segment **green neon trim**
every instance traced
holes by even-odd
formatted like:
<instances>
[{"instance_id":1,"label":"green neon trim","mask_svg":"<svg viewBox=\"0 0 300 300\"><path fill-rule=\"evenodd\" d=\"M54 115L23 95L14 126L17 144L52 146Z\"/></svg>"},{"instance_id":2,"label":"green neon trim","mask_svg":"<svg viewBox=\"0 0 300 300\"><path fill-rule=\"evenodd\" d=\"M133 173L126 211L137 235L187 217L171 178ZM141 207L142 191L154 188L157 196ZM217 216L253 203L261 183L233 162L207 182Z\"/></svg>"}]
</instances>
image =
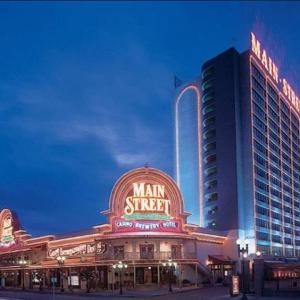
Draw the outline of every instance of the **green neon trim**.
<instances>
[{"instance_id":1,"label":"green neon trim","mask_svg":"<svg viewBox=\"0 0 300 300\"><path fill-rule=\"evenodd\" d=\"M163 220L170 219L171 217L166 215L158 214L149 214L133 213L134 214L130 215L125 214L124 217L126 219L142 219L159 220Z\"/></svg>"}]
</instances>

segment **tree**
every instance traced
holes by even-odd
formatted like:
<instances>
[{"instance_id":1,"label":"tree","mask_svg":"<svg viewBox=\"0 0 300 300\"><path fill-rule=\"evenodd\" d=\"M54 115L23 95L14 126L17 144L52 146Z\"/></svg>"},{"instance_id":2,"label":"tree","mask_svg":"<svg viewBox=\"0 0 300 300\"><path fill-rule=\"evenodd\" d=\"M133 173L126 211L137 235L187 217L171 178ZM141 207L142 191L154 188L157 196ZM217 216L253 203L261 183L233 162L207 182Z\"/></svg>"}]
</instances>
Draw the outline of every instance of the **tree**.
<instances>
[{"instance_id":1,"label":"tree","mask_svg":"<svg viewBox=\"0 0 300 300\"><path fill-rule=\"evenodd\" d=\"M90 270L87 268L83 268L85 269L82 269L80 273L80 277L81 279L86 281L86 292L89 293L90 293L91 286L91 282L95 277L96 276L95 271Z\"/></svg>"}]
</instances>

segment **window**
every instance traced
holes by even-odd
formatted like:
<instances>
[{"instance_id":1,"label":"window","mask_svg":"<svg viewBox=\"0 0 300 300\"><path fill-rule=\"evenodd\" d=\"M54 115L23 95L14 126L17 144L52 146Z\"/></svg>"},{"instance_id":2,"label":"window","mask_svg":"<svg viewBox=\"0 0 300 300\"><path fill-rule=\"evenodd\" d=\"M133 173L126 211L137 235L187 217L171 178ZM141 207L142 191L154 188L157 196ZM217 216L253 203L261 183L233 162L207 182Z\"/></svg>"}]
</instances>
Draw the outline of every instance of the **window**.
<instances>
[{"instance_id":1,"label":"window","mask_svg":"<svg viewBox=\"0 0 300 300\"><path fill-rule=\"evenodd\" d=\"M266 126L258 117L254 115L254 122L256 126L264 132L268 131L267 130L267 127Z\"/></svg>"},{"instance_id":2,"label":"window","mask_svg":"<svg viewBox=\"0 0 300 300\"><path fill-rule=\"evenodd\" d=\"M267 196L264 195L259 193L260 192L256 192L255 194L256 196L256 200L260 201L264 203L269 204L269 200Z\"/></svg>"},{"instance_id":3,"label":"window","mask_svg":"<svg viewBox=\"0 0 300 300\"><path fill-rule=\"evenodd\" d=\"M209 101L214 99L214 92L212 91L210 92L205 94L202 98L202 103L205 103Z\"/></svg>"},{"instance_id":4,"label":"window","mask_svg":"<svg viewBox=\"0 0 300 300\"><path fill-rule=\"evenodd\" d=\"M282 241L281 240L281 236L276 235L272 235L272 241L277 243L281 243Z\"/></svg>"},{"instance_id":5,"label":"window","mask_svg":"<svg viewBox=\"0 0 300 300\"><path fill-rule=\"evenodd\" d=\"M278 100L278 95L274 88L269 84L268 85L268 93L273 99Z\"/></svg>"},{"instance_id":6,"label":"window","mask_svg":"<svg viewBox=\"0 0 300 300\"><path fill-rule=\"evenodd\" d=\"M273 223L272 224L272 230L279 231L283 230L282 229L281 225Z\"/></svg>"},{"instance_id":7,"label":"window","mask_svg":"<svg viewBox=\"0 0 300 300\"><path fill-rule=\"evenodd\" d=\"M254 107L254 111L256 115L263 119L265 119L266 114L265 114L264 110L259 107L255 102L253 106Z\"/></svg>"},{"instance_id":8,"label":"window","mask_svg":"<svg viewBox=\"0 0 300 300\"><path fill-rule=\"evenodd\" d=\"M258 93L262 96L265 96L265 92L266 93L264 88L262 84L257 80L253 77L252 78L252 82L253 86Z\"/></svg>"},{"instance_id":9,"label":"window","mask_svg":"<svg viewBox=\"0 0 300 300\"><path fill-rule=\"evenodd\" d=\"M216 228L217 224L215 220L213 221L208 224L209 228Z\"/></svg>"},{"instance_id":10,"label":"window","mask_svg":"<svg viewBox=\"0 0 300 300\"><path fill-rule=\"evenodd\" d=\"M269 228L269 223L268 221L257 218L256 219L256 225L260 227L267 228Z\"/></svg>"},{"instance_id":11,"label":"window","mask_svg":"<svg viewBox=\"0 0 300 300\"><path fill-rule=\"evenodd\" d=\"M211 112L215 111L215 106L216 105L212 104L208 106L203 109L203 115L207 114Z\"/></svg>"},{"instance_id":12,"label":"window","mask_svg":"<svg viewBox=\"0 0 300 300\"><path fill-rule=\"evenodd\" d=\"M207 201L210 202L218 200L218 194L216 193L210 193L212 194L208 194L207 197Z\"/></svg>"},{"instance_id":13,"label":"window","mask_svg":"<svg viewBox=\"0 0 300 300\"><path fill-rule=\"evenodd\" d=\"M119 260L123 260L124 258L124 246L114 246L114 259Z\"/></svg>"},{"instance_id":14,"label":"window","mask_svg":"<svg viewBox=\"0 0 300 300\"><path fill-rule=\"evenodd\" d=\"M265 108L265 102L264 98L259 95L253 88L252 90L253 98L256 103L262 108Z\"/></svg>"},{"instance_id":15,"label":"window","mask_svg":"<svg viewBox=\"0 0 300 300\"><path fill-rule=\"evenodd\" d=\"M211 154L213 155L210 155L204 158L205 163L207 163L207 164L216 162L216 154Z\"/></svg>"},{"instance_id":16,"label":"window","mask_svg":"<svg viewBox=\"0 0 300 300\"><path fill-rule=\"evenodd\" d=\"M269 216L269 212L268 209L265 208L260 206L256 205L256 212L260 214L265 216Z\"/></svg>"},{"instance_id":17,"label":"window","mask_svg":"<svg viewBox=\"0 0 300 300\"><path fill-rule=\"evenodd\" d=\"M216 212L217 214L218 209L218 206L215 206L211 209L207 211L209 212L207 212L209 216L214 215Z\"/></svg>"},{"instance_id":18,"label":"window","mask_svg":"<svg viewBox=\"0 0 300 300\"><path fill-rule=\"evenodd\" d=\"M216 130L214 129L213 129L206 131L203 135L203 139L206 140L212 138L216 136Z\"/></svg>"},{"instance_id":19,"label":"window","mask_svg":"<svg viewBox=\"0 0 300 300\"><path fill-rule=\"evenodd\" d=\"M263 74L259 71L257 67L252 64L251 67L252 65L252 73L259 81L260 82L264 85L265 83L265 78Z\"/></svg>"},{"instance_id":20,"label":"window","mask_svg":"<svg viewBox=\"0 0 300 300\"><path fill-rule=\"evenodd\" d=\"M256 162L265 167L267 167L267 161L259 155L256 153L254 153L254 157Z\"/></svg>"},{"instance_id":21,"label":"window","mask_svg":"<svg viewBox=\"0 0 300 300\"><path fill-rule=\"evenodd\" d=\"M213 75L214 71L214 68L212 67L208 67L207 69L203 70L202 75L202 79L206 79L205 78L210 76Z\"/></svg>"},{"instance_id":22,"label":"window","mask_svg":"<svg viewBox=\"0 0 300 300\"><path fill-rule=\"evenodd\" d=\"M205 172L207 176L212 176L217 174L217 168L216 167L213 167L206 169Z\"/></svg>"},{"instance_id":23,"label":"window","mask_svg":"<svg viewBox=\"0 0 300 300\"><path fill-rule=\"evenodd\" d=\"M150 244L149 245L147 244L143 244L145 245L140 245L140 258L143 259L154 259L154 245Z\"/></svg>"},{"instance_id":24,"label":"window","mask_svg":"<svg viewBox=\"0 0 300 300\"><path fill-rule=\"evenodd\" d=\"M281 215L279 213L272 211L272 218L279 220L281 220Z\"/></svg>"},{"instance_id":25,"label":"window","mask_svg":"<svg viewBox=\"0 0 300 300\"><path fill-rule=\"evenodd\" d=\"M211 142L213 143L209 143L204 146L204 148L205 152L209 152L208 151L216 149L216 142Z\"/></svg>"},{"instance_id":26,"label":"window","mask_svg":"<svg viewBox=\"0 0 300 300\"><path fill-rule=\"evenodd\" d=\"M213 79L206 81L202 84L202 91L206 90L207 89L212 87L213 85Z\"/></svg>"},{"instance_id":27,"label":"window","mask_svg":"<svg viewBox=\"0 0 300 300\"><path fill-rule=\"evenodd\" d=\"M261 144L255 140L254 142L255 148L256 149L261 153L266 156L267 156L267 150L264 145Z\"/></svg>"},{"instance_id":28,"label":"window","mask_svg":"<svg viewBox=\"0 0 300 300\"><path fill-rule=\"evenodd\" d=\"M256 238L259 240L267 241L271 238L269 238L269 234L261 232L256 232Z\"/></svg>"},{"instance_id":29,"label":"window","mask_svg":"<svg viewBox=\"0 0 300 300\"><path fill-rule=\"evenodd\" d=\"M215 117L210 117L212 118L208 118L203 121L203 127L205 128L211 125L214 125L215 123Z\"/></svg>"},{"instance_id":30,"label":"window","mask_svg":"<svg viewBox=\"0 0 300 300\"><path fill-rule=\"evenodd\" d=\"M211 180L207 182L206 181L205 185L207 189L212 189L217 187L217 180Z\"/></svg>"},{"instance_id":31,"label":"window","mask_svg":"<svg viewBox=\"0 0 300 300\"><path fill-rule=\"evenodd\" d=\"M265 144L267 143L267 139L264 134L261 133L258 129L254 128L254 135L257 139L258 141L263 143Z\"/></svg>"},{"instance_id":32,"label":"window","mask_svg":"<svg viewBox=\"0 0 300 300\"><path fill-rule=\"evenodd\" d=\"M171 258L174 259L180 259L182 258L181 251L181 245L171 245Z\"/></svg>"},{"instance_id":33,"label":"window","mask_svg":"<svg viewBox=\"0 0 300 300\"><path fill-rule=\"evenodd\" d=\"M259 166L255 166L255 173L261 177L267 180L268 180L268 176L267 172L266 172L258 167Z\"/></svg>"}]
</instances>

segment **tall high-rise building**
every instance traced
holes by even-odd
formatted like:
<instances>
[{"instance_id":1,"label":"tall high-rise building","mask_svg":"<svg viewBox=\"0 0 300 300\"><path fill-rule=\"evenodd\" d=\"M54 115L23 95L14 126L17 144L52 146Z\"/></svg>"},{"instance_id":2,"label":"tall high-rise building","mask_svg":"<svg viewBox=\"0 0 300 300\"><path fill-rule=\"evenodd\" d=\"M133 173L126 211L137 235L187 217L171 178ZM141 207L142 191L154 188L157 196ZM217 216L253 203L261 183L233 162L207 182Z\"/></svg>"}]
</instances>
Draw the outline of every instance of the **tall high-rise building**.
<instances>
[{"instance_id":1,"label":"tall high-rise building","mask_svg":"<svg viewBox=\"0 0 300 300\"><path fill-rule=\"evenodd\" d=\"M281 74L274 60L263 47L254 34L251 32L251 48L241 54L232 48L211 59L203 64L201 78L197 81L198 91L200 95L199 114L193 128L198 124L196 138L192 142L190 134L176 134L177 180L186 201L186 210L195 199L188 197L188 192L193 193L189 188L189 180L184 180L180 172L188 174L198 174L200 192L199 223L211 228L236 231L237 237L247 239L252 253L258 250L269 255L300 256L300 132L300 102L293 88ZM180 168L183 160L189 160L187 152L193 149L197 149L201 157L197 164L193 157L186 165L186 169ZM176 116L176 124L189 117L182 107L183 113Z\"/></svg>"}]
</instances>

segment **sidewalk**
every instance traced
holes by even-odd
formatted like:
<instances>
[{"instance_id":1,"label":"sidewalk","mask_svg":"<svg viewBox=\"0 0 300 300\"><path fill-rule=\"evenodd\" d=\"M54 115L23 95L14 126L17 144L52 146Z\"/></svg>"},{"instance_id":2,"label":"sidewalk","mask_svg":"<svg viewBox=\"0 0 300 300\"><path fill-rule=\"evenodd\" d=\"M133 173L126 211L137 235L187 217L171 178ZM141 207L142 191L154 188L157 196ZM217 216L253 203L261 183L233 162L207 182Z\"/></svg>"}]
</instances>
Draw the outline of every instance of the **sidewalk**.
<instances>
[{"instance_id":1,"label":"sidewalk","mask_svg":"<svg viewBox=\"0 0 300 300\"><path fill-rule=\"evenodd\" d=\"M73 292L66 290L64 292L60 292L60 290L55 290L55 295L83 295L87 297L102 297L106 298L111 297L122 297L139 298L143 297L143 298L159 296L167 295L171 294L167 287L155 290L123 290L123 295L119 295L119 290L110 291L106 290L102 291L92 291L88 293L84 290L76 290ZM2 288L0 291L9 291L14 292L21 291L25 293L46 294L52 294L54 290L48 289L43 289L41 292L37 289L27 289L23 291L19 288ZM203 289L203 288L192 286L194 287L186 287L182 288L174 287L172 289L172 293L182 293L190 291L194 291Z\"/></svg>"}]
</instances>

